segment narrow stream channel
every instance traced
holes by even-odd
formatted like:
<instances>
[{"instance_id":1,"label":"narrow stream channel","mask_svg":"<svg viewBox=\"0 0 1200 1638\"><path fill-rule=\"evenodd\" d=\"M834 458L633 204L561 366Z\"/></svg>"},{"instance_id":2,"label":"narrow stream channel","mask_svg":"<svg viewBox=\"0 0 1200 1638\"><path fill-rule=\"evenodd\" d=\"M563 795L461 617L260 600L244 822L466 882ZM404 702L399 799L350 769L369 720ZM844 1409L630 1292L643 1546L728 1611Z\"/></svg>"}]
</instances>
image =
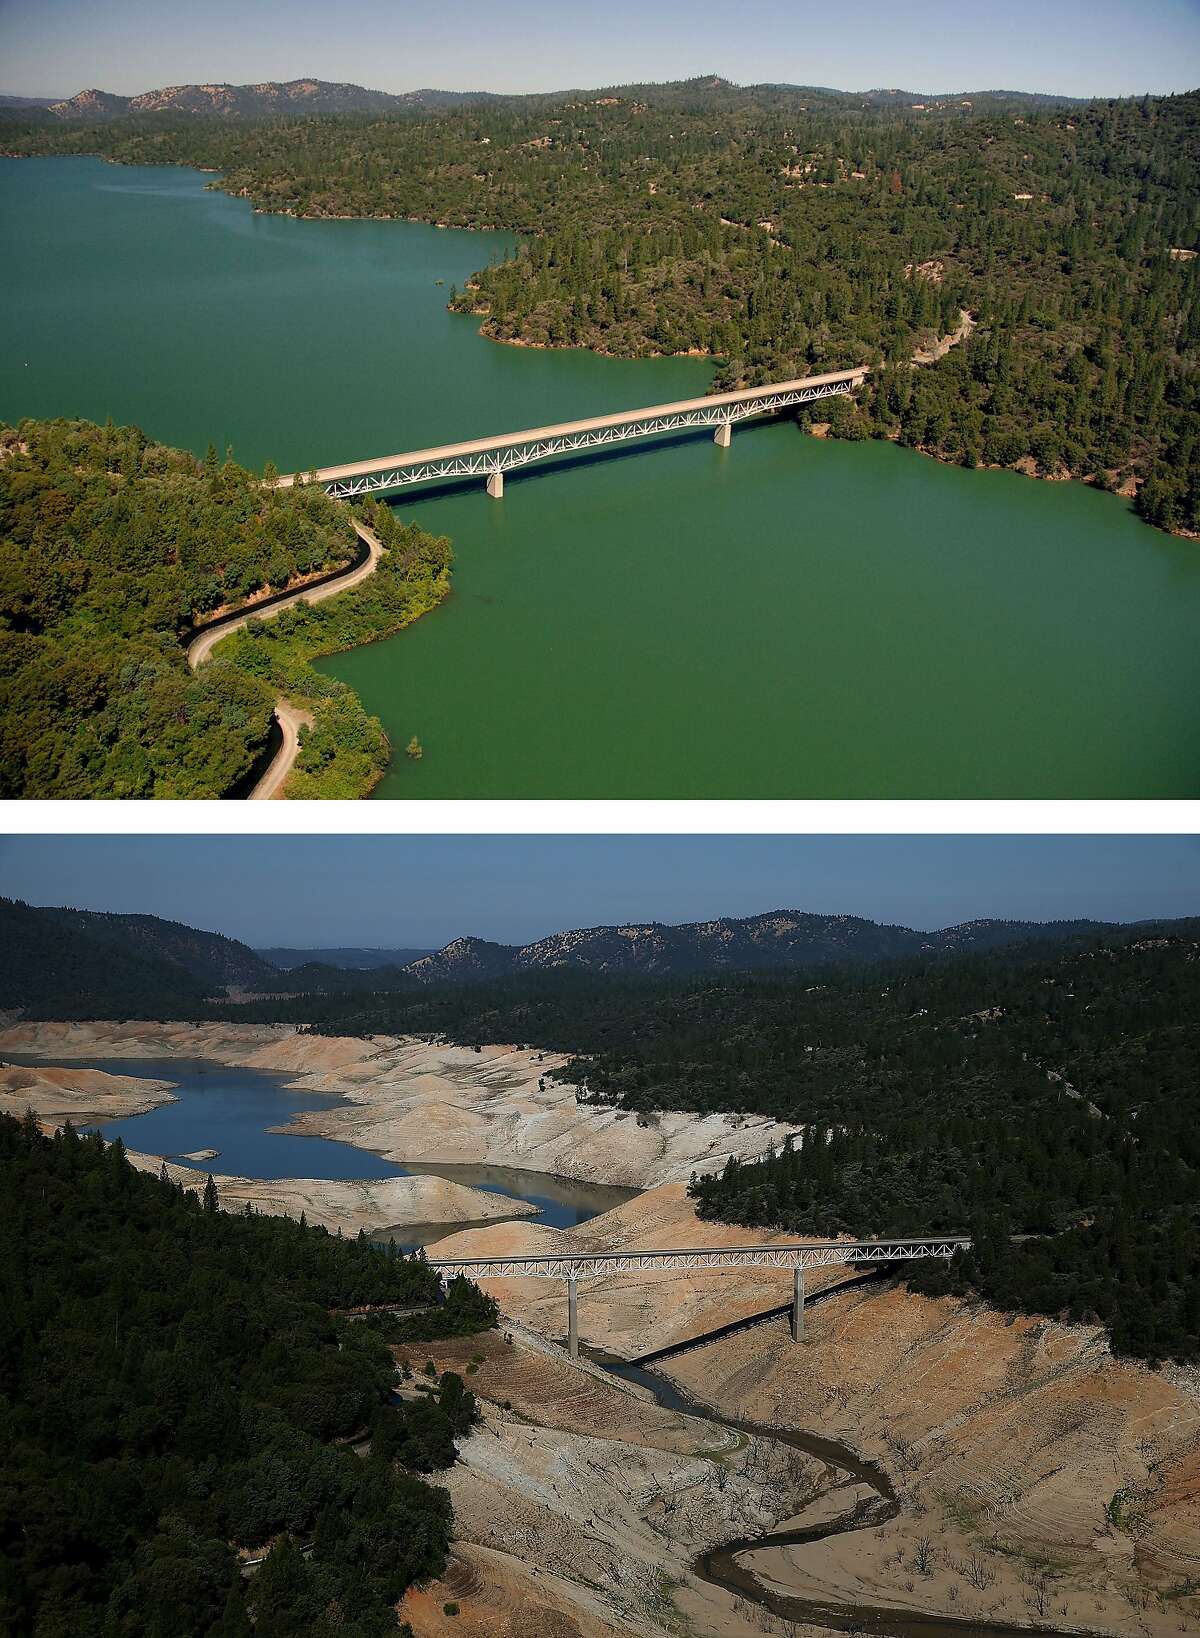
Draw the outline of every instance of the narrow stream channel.
<instances>
[{"instance_id":1,"label":"narrow stream channel","mask_svg":"<svg viewBox=\"0 0 1200 1638\"><path fill-rule=\"evenodd\" d=\"M615 1376L646 1388L661 1407L799 1450L825 1464L830 1482L821 1495L850 1481L866 1485L875 1493L835 1520L806 1528L767 1532L755 1537L735 1538L698 1554L691 1565L695 1574L708 1583L761 1606L789 1621L814 1623L830 1630L902 1638L943 1638L949 1634L974 1634L984 1638L1027 1638L1035 1632L1043 1638L1081 1638L1081 1628L1071 1634L1043 1625L1015 1626L871 1605L832 1603L780 1594L766 1587L738 1557L746 1552L808 1545L836 1535L879 1526L899 1513L900 1505L890 1478L881 1467L863 1458L842 1443L808 1431L779 1428L727 1417L711 1406L696 1399L656 1371L613 1358L596 1350L585 1349L588 1357Z\"/></svg>"}]
</instances>

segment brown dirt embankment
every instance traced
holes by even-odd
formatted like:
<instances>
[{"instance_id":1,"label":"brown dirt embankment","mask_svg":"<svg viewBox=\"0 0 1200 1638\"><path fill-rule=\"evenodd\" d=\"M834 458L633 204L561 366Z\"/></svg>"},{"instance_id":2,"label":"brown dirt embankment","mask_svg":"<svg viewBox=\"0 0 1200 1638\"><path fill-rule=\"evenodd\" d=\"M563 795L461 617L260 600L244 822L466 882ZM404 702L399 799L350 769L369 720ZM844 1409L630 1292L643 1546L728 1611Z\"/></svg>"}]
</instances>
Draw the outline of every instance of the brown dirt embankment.
<instances>
[{"instance_id":1,"label":"brown dirt embankment","mask_svg":"<svg viewBox=\"0 0 1200 1638\"><path fill-rule=\"evenodd\" d=\"M174 1099L169 1081L110 1075L104 1071L43 1066L31 1067L0 1064L0 1111L20 1119L31 1108L43 1126L52 1129L68 1121L78 1125L114 1120L147 1112Z\"/></svg>"},{"instance_id":2,"label":"brown dirt embankment","mask_svg":"<svg viewBox=\"0 0 1200 1638\"><path fill-rule=\"evenodd\" d=\"M425 1176L375 1179L327 1180L295 1178L268 1180L213 1174L222 1208L241 1211L248 1204L261 1213L299 1218L351 1235L411 1223L477 1222L492 1218L531 1215L538 1209L533 1205L435 1177ZM158 1173L165 1163L169 1178L194 1194L204 1191L209 1172L173 1163L160 1156L129 1152L129 1161L140 1170Z\"/></svg>"},{"instance_id":3,"label":"brown dirt embankment","mask_svg":"<svg viewBox=\"0 0 1200 1638\"><path fill-rule=\"evenodd\" d=\"M372 1058L379 1050L374 1040L303 1035L294 1026L135 1021L18 1021L0 1031L0 1055L7 1049L53 1058L206 1058L232 1065L296 1073L297 1077L324 1077Z\"/></svg>"},{"instance_id":4,"label":"brown dirt embankment","mask_svg":"<svg viewBox=\"0 0 1200 1638\"><path fill-rule=\"evenodd\" d=\"M289 1130L343 1140L405 1162L486 1163L528 1168L570 1178L643 1188L688 1177L693 1170L718 1170L731 1154L750 1157L781 1145L790 1128L759 1119L662 1114L643 1119L625 1111L577 1104L574 1088L548 1077L567 1060L561 1055L502 1045L474 1049L409 1040L390 1043L369 1062L337 1077L346 1100L340 1107L300 1114Z\"/></svg>"},{"instance_id":5,"label":"brown dirt embankment","mask_svg":"<svg viewBox=\"0 0 1200 1638\"><path fill-rule=\"evenodd\" d=\"M1115 1360L1100 1329L1004 1315L979 1304L920 1298L898 1287L868 1287L827 1299L811 1311L807 1345L795 1349L776 1326L728 1339L667 1363L670 1374L731 1413L773 1424L816 1427L883 1461L906 1493L998 1548L1018 1553L1043 1553L1119 1580L1127 1571L1154 1585L1200 1579L1200 1382L1187 1373Z\"/></svg>"},{"instance_id":6,"label":"brown dirt embankment","mask_svg":"<svg viewBox=\"0 0 1200 1638\"><path fill-rule=\"evenodd\" d=\"M53 1057L206 1057L230 1064L288 1073L304 1089L340 1096L338 1105L297 1115L287 1130L346 1142L402 1163L493 1164L530 1169L579 1180L646 1188L722 1167L729 1156L751 1157L779 1147L792 1129L761 1118L664 1114L642 1120L628 1112L577 1104L573 1088L548 1078L565 1057L509 1045L473 1049L391 1037L343 1038L300 1034L292 1027L122 1023L56 1023L23 1023L0 1033L0 1045Z\"/></svg>"}]
</instances>

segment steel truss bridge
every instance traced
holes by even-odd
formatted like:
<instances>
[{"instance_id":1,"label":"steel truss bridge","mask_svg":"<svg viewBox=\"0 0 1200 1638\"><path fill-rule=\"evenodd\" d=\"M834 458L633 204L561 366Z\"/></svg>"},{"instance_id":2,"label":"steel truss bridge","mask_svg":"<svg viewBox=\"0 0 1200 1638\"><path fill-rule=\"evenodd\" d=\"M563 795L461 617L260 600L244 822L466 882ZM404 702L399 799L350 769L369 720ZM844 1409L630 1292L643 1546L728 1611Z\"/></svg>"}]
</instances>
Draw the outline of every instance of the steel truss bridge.
<instances>
[{"instance_id":1,"label":"steel truss bridge","mask_svg":"<svg viewBox=\"0 0 1200 1638\"><path fill-rule=\"evenodd\" d=\"M448 1280L460 1275L473 1279L500 1278L539 1278L565 1281L568 1289L568 1339L570 1356L578 1358L577 1280L660 1270L733 1270L744 1268L793 1270L792 1338L799 1341L804 1335L804 1271L846 1264L883 1264L933 1258L948 1260L972 1243L967 1236L942 1236L861 1241L810 1242L806 1244L710 1248L698 1247L674 1249L430 1261L428 1266Z\"/></svg>"},{"instance_id":2,"label":"steel truss bridge","mask_svg":"<svg viewBox=\"0 0 1200 1638\"><path fill-rule=\"evenodd\" d=\"M716 444L729 447L732 424L836 395L852 394L869 372L866 366L853 369L476 440L278 477L279 488L307 482L318 483L331 497L347 499L428 482L474 476L486 476L489 496L501 498L505 473L537 462L585 450L687 429L714 427Z\"/></svg>"}]
</instances>

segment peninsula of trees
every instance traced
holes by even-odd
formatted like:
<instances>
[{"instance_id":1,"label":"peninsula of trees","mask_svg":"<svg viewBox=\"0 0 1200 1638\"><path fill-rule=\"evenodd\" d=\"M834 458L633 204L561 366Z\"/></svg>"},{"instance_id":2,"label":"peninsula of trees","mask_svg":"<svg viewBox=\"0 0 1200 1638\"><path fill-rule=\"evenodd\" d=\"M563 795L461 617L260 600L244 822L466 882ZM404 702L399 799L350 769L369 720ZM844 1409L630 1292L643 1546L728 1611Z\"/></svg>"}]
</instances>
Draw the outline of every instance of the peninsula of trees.
<instances>
[{"instance_id":1,"label":"peninsula of trees","mask_svg":"<svg viewBox=\"0 0 1200 1638\"><path fill-rule=\"evenodd\" d=\"M933 101L776 87L739 88L708 78L680 85L431 105L390 113L236 122L157 115L94 122L12 117L3 122L4 144L12 153L98 153L124 162L195 163L221 172L220 186L267 210L310 216L408 217L451 225L509 229L525 237L517 253L479 272L451 305L482 315L487 335L536 345L585 346L621 355L702 352L720 361L716 385L749 384L863 362L879 367L859 406L833 410L834 435L892 437L950 461L1008 466L1135 491L1141 516L1170 531L1200 530L1198 234L1200 230L1200 93L1080 104L994 95ZM972 337L928 370L910 364L937 337L956 333L964 310L976 321Z\"/></svg>"},{"instance_id":2,"label":"peninsula of trees","mask_svg":"<svg viewBox=\"0 0 1200 1638\"><path fill-rule=\"evenodd\" d=\"M310 658L392 633L438 602L449 588L450 543L399 523L387 508L370 503L369 517L386 550L370 580L320 605L295 607L230 637L195 674L188 669L183 644L188 631L214 614L352 562L357 545L349 514L316 486L274 487L211 450L206 460L155 443L136 428L33 420L0 429L0 798L212 798L225 796L247 775L266 745L274 701L281 692L310 710L315 724L305 733L294 779L297 795L361 796L386 767L389 749L381 727L347 686L316 674Z\"/></svg>"}]
</instances>

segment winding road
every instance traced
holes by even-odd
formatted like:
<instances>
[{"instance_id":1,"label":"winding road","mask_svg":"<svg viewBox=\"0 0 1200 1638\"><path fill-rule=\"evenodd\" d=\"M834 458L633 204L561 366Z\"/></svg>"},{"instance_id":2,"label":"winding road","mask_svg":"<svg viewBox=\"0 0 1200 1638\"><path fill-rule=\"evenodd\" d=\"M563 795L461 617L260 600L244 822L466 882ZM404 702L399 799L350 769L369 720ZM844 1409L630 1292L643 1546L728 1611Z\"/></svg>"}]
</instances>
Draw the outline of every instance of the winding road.
<instances>
[{"instance_id":1,"label":"winding road","mask_svg":"<svg viewBox=\"0 0 1200 1638\"><path fill-rule=\"evenodd\" d=\"M192 637L186 651L188 664L194 672L208 660L217 644L234 631L248 625L251 620L272 618L282 610L300 603L317 603L360 584L375 572L385 549L373 531L361 520L351 516L353 528L366 550L366 556L357 560L346 568L296 591L222 617L206 626ZM312 715L280 696L275 702L274 715L283 742L246 796L248 800L282 799L283 788L299 750L299 731L302 726L312 726Z\"/></svg>"}]
</instances>

